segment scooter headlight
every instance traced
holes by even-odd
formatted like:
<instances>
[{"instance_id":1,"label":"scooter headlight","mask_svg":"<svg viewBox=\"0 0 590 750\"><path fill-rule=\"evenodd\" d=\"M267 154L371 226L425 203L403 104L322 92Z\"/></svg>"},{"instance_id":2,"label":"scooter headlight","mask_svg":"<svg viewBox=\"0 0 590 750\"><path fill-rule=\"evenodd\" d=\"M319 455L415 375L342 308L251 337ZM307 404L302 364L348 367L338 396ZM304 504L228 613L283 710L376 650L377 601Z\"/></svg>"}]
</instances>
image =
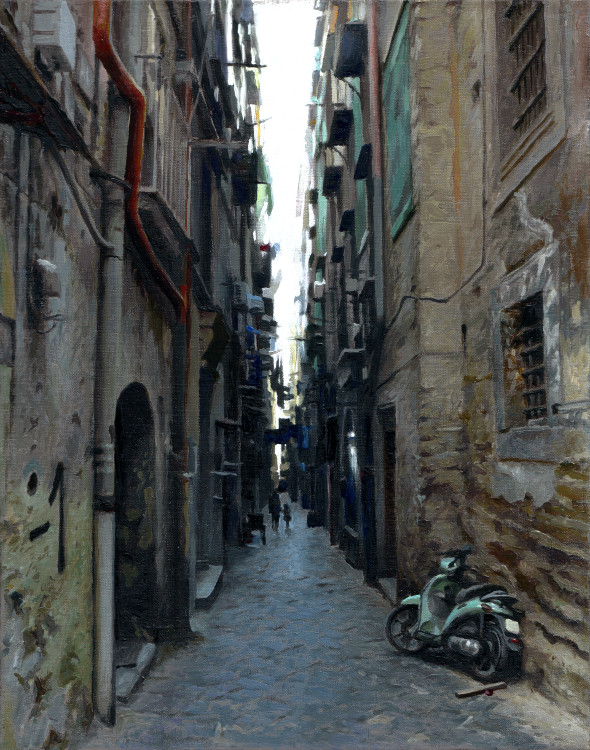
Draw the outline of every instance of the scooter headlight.
<instances>
[{"instance_id":1,"label":"scooter headlight","mask_svg":"<svg viewBox=\"0 0 590 750\"><path fill-rule=\"evenodd\" d=\"M507 632L518 635L520 631L519 623L517 621L510 619L505 619L505 628Z\"/></svg>"}]
</instances>

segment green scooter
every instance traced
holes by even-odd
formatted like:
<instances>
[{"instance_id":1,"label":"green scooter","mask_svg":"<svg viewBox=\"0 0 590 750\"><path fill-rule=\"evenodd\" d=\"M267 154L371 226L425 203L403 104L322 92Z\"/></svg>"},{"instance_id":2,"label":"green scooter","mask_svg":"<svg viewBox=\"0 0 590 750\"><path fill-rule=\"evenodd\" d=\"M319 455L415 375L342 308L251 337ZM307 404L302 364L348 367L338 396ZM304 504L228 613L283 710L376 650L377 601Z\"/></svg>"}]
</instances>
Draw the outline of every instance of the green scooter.
<instances>
[{"instance_id":1,"label":"green scooter","mask_svg":"<svg viewBox=\"0 0 590 750\"><path fill-rule=\"evenodd\" d=\"M501 677L512 678L519 676L522 651L519 621L524 614L511 607L518 600L503 588L490 583L471 585L464 580L464 573L470 569L464 562L473 549L468 545L450 552L440 561L439 573L430 580L420 594L406 597L388 616L385 628L388 641L401 652L415 654L427 648L441 648L470 669L475 677L484 683Z\"/></svg>"}]
</instances>

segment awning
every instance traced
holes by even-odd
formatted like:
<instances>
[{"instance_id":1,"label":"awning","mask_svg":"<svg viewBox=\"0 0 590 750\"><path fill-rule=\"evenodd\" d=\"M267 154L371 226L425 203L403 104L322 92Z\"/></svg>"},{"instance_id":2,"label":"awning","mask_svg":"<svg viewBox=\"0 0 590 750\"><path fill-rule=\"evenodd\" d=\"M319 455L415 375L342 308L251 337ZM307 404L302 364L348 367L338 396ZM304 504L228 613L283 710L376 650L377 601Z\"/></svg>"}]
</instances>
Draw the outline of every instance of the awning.
<instances>
[{"instance_id":1,"label":"awning","mask_svg":"<svg viewBox=\"0 0 590 750\"><path fill-rule=\"evenodd\" d=\"M49 93L45 86L26 58L20 52L4 31L0 28L0 123L10 124L32 133L45 140L50 139L61 148L87 152L87 147L81 135L57 102Z\"/></svg>"},{"instance_id":2,"label":"awning","mask_svg":"<svg viewBox=\"0 0 590 750\"><path fill-rule=\"evenodd\" d=\"M334 73L337 78L359 77L364 73L365 67L364 62L367 46L367 28L366 24L357 22L351 22L343 25L342 36L340 42L337 61Z\"/></svg>"},{"instance_id":3,"label":"awning","mask_svg":"<svg viewBox=\"0 0 590 750\"><path fill-rule=\"evenodd\" d=\"M367 178L370 174L372 157L372 145L369 143L363 145L360 150L356 164L354 174L354 180L362 180Z\"/></svg>"},{"instance_id":4,"label":"awning","mask_svg":"<svg viewBox=\"0 0 590 750\"><path fill-rule=\"evenodd\" d=\"M331 147L337 145L346 145L348 142L353 122L353 113L351 109L336 109L333 114L330 128L329 137L326 146Z\"/></svg>"},{"instance_id":5,"label":"awning","mask_svg":"<svg viewBox=\"0 0 590 750\"><path fill-rule=\"evenodd\" d=\"M342 215L341 220L339 227L339 232L353 232L355 225L355 213L354 209L350 209L344 211Z\"/></svg>"}]
</instances>

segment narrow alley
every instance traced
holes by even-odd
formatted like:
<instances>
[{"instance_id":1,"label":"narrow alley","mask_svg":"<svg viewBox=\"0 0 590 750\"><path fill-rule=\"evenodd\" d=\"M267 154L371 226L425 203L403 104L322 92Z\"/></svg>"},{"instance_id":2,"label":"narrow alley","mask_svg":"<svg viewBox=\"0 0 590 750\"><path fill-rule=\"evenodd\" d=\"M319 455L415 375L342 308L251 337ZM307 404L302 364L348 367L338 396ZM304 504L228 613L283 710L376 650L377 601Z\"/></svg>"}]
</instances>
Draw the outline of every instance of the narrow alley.
<instances>
[{"instance_id":1,"label":"narrow alley","mask_svg":"<svg viewBox=\"0 0 590 750\"><path fill-rule=\"evenodd\" d=\"M383 638L383 625L389 606L378 592L363 584L361 573L348 565L336 547L328 547L324 528L306 529L305 513L296 506L292 530L286 531L282 520L279 533L268 530L267 543L233 550L221 593L210 610L199 615L193 625L202 636L163 658L126 706L118 705L116 726L111 729L95 722L83 750L138 749L233 747L264 748L468 748L582 748L584 737L581 727L567 726L555 707L537 696L533 705L525 696L526 686L512 684L507 691L465 700L455 699L454 692L473 684L469 677L435 662L397 655Z\"/></svg>"}]
</instances>

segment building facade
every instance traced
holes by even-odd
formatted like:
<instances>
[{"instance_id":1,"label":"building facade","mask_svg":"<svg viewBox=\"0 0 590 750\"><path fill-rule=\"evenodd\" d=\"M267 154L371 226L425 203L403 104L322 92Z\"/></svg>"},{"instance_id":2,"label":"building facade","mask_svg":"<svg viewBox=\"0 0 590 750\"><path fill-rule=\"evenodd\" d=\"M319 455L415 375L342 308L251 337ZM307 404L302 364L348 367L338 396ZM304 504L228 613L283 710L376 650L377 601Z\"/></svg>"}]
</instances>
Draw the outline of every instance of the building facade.
<instances>
[{"instance_id":1,"label":"building facade","mask_svg":"<svg viewBox=\"0 0 590 750\"><path fill-rule=\"evenodd\" d=\"M330 407L302 407L318 425L318 452L331 477L330 508L324 520L352 563L364 569L369 580L390 579L401 593L421 587L441 552L468 541L474 548L473 565L492 581L517 593L524 609L525 671L540 688L582 713L586 711L588 632L584 617L588 578L588 236L588 108L583 91L587 90L588 20L586 3L363 3L319 4L318 65L313 84L317 97L311 190L317 189L319 207L313 209L310 282L317 283L319 266L327 269L322 309L316 285L309 289L307 344L312 369L310 392L330 391ZM341 150L340 181L332 196L326 196L326 176L333 174L335 147Z\"/></svg>"},{"instance_id":2,"label":"building facade","mask_svg":"<svg viewBox=\"0 0 590 750\"><path fill-rule=\"evenodd\" d=\"M260 64L251 8L241 3L97 2L27 2L4 5L0 19L1 218L0 223L0 468L2 596L0 627L4 648L0 670L3 741L9 747L33 747L66 742L96 716L113 723L124 675L117 666L173 633L189 631L191 615L220 583L226 545L239 542L247 513L257 509L270 481L270 456L262 450L256 456L260 472L252 489L242 478L241 463L271 416L268 351L272 329L250 335L266 314L272 322L272 298L261 296L270 283L270 256L261 246L271 191L260 148L258 74Z\"/></svg>"}]
</instances>

